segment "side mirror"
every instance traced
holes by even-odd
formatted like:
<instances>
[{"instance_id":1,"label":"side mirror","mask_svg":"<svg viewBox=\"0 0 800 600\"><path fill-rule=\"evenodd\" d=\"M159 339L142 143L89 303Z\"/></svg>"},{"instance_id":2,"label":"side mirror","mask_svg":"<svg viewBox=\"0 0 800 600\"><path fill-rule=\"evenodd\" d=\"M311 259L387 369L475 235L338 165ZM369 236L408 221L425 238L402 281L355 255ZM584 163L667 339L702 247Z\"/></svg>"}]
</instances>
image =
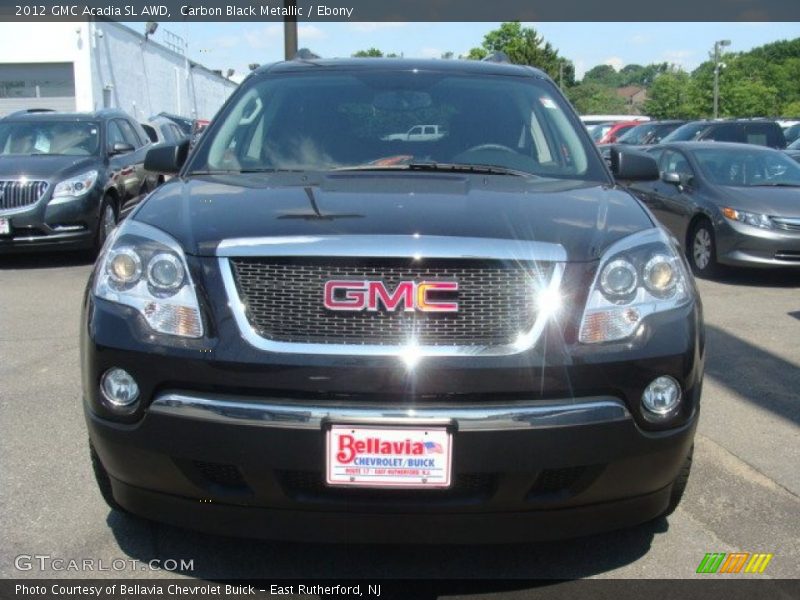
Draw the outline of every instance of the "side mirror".
<instances>
[{"instance_id":1,"label":"side mirror","mask_svg":"<svg viewBox=\"0 0 800 600\"><path fill-rule=\"evenodd\" d=\"M664 172L661 178L664 182L673 184L681 188L690 186L692 181L692 176L684 174L680 174L676 172Z\"/></svg>"},{"instance_id":2,"label":"side mirror","mask_svg":"<svg viewBox=\"0 0 800 600\"><path fill-rule=\"evenodd\" d=\"M177 174L181 169L187 158L190 144L190 140L186 139L176 143L172 143L158 144L149 149L145 157L144 164L145 170L165 174Z\"/></svg>"},{"instance_id":3,"label":"side mirror","mask_svg":"<svg viewBox=\"0 0 800 600\"><path fill-rule=\"evenodd\" d=\"M134 146L128 143L122 142L115 142L108 153L113 156L132 152L136 149Z\"/></svg>"},{"instance_id":4,"label":"side mirror","mask_svg":"<svg viewBox=\"0 0 800 600\"><path fill-rule=\"evenodd\" d=\"M657 163L652 157L640 152L632 151L628 150L622 151L615 147L612 147L610 153L610 167L613 175L618 179L628 181L651 181L659 179L659 172Z\"/></svg>"}]
</instances>

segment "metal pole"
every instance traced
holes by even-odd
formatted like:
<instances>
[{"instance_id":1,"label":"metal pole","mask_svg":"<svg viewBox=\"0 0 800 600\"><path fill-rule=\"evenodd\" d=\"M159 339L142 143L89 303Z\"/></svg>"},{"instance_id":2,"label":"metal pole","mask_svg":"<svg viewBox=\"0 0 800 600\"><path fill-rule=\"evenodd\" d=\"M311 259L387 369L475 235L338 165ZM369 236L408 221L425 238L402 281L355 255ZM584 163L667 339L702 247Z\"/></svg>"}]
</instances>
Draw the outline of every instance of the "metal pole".
<instances>
[{"instance_id":1,"label":"metal pole","mask_svg":"<svg viewBox=\"0 0 800 600\"><path fill-rule=\"evenodd\" d=\"M559 87L563 92L563 80L564 64L563 60L559 60Z\"/></svg>"},{"instance_id":2,"label":"metal pole","mask_svg":"<svg viewBox=\"0 0 800 600\"><path fill-rule=\"evenodd\" d=\"M715 42L714 47L714 69L713 92L713 118L718 119L719 105L719 53L720 47L719 42Z\"/></svg>"},{"instance_id":3,"label":"metal pole","mask_svg":"<svg viewBox=\"0 0 800 600\"><path fill-rule=\"evenodd\" d=\"M292 60L298 52L298 36L296 10L297 0L284 0L284 6L287 10L287 15L284 19L284 32L285 60Z\"/></svg>"}]
</instances>

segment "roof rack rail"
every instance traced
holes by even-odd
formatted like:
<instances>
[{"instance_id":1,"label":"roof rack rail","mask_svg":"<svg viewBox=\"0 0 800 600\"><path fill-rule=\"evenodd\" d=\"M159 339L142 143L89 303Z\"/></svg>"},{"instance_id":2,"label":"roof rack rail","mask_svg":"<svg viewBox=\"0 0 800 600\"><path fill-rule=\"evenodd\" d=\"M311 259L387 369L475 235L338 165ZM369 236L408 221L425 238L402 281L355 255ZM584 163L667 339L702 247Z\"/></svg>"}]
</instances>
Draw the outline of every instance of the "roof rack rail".
<instances>
[{"instance_id":1,"label":"roof rack rail","mask_svg":"<svg viewBox=\"0 0 800 600\"><path fill-rule=\"evenodd\" d=\"M16 111L7 116L18 116L26 114L58 112L54 109L48 108L30 108L28 109L24 109Z\"/></svg>"},{"instance_id":2,"label":"roof rack rail","mask_svg":"<svg viewBox=\"0 0 800 600\"><path fill-rule=\"evenodd\" d=\"M59 112L53 108L23 108L25 109L15 111L6 115L8 117L20 117L23 115L29 115L38 113L53 112Z\"/></svg>"},{"instance_id":3,"label":"roof rack rail","mask_svg":"<svg viewBox=\"0 0 800 600\"><path fill-rule=\"evenodd\" d=\"M499 51L494 51L482 59L483 62L488 62L503 63L510 64L511 62L510 58L505 52Z\"/></svg>"},{"instance_id":4,"label":"roof rack rail","mask_svg":"<svg viewBox=\"0 0 800 600\"><path fill-rule=\"evenodd\" d=\"M321 57L313 52L307 48L300 48L295 55L293 59L302 60L309 60L320 59Z\"/></svg>"}]
</instances>

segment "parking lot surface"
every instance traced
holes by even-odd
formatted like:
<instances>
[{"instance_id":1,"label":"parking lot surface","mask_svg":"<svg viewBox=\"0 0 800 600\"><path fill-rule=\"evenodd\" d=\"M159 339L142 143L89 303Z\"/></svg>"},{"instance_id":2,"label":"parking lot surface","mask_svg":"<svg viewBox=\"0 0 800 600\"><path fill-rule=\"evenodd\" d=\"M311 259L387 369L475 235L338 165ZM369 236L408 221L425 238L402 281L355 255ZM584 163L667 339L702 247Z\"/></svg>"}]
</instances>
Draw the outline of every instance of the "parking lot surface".
<instances>
[{"instance_id":1,"label":"parking lot surface","mask_svg":"<svg viewBox=\"0 0 800 600\"><path fill-rule=\"evenodd\" d=\"M800 271L732 272L719 281L699 281L707 327L707 366L693 471L683 504L672 517L618 532L555 543L497 546L457 546L433 551L413 545L369 547L292 544L208 536L109 512L96 489L90 466L81 405L78 338L80 302L92 264L83 256L46 254L27 257L0 257L0 505L4 508L0 528L0 577L172 577L173 573L142 569L88 573L33 569L20 572L15 566L15 556L36 555L94 561L193 559L193 568L179 574L199 578L275 577L556 578L591 577L632 578L690 578L707 552L767 552L775 555L762 577L797 578L800 548Z\"/></svg>"}]
</instances>

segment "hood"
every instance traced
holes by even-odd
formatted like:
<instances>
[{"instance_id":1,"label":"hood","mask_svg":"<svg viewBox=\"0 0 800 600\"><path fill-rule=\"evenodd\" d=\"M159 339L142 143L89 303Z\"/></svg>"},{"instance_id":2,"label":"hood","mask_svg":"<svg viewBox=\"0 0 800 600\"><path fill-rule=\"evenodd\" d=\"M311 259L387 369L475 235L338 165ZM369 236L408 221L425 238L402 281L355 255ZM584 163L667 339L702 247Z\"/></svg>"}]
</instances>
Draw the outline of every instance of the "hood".
<instances>
[{"instance_id":1,"label":"hood","mask_svg":"<svg viewBox=\"0 0 800 600\"><path fill-rule=\"evenodd\" d=\"M76 156L46 155L0 155L0 179L10 179L22 177L51 181L59 180L92 168L99 162L99 158L92 156Z\"/></svg>"},{"instance_id":2,"label":"hood","mask_svg":"<svg viewBox=\"0 0 800 600\"><path fill-rule=\"evenodd\" d=\"M609 244L632 233L654 226L647 213L627 191L593 183L556 180L530 180L515 177L406 173L359 173L330 174L305 182L300 174L255 178L241 176L172 180L157 190L136 211L133 218L158 227L175 237L188 253L212 257L220 241L234 238L312 235L424 235L527 240L562 244L571 261L595 260Z\"/></svg>"},{"instance_id":3,"label":"hood","mask_svg":"<svg viewBox=\"0 0 800 600\"><path fill-rule=\"evenodd\" d=\"M771 216L788 217L800 217L800 187L736 187L726 186L721 188L719 203L737 209Z\"/></svg>"}]
</instances>

